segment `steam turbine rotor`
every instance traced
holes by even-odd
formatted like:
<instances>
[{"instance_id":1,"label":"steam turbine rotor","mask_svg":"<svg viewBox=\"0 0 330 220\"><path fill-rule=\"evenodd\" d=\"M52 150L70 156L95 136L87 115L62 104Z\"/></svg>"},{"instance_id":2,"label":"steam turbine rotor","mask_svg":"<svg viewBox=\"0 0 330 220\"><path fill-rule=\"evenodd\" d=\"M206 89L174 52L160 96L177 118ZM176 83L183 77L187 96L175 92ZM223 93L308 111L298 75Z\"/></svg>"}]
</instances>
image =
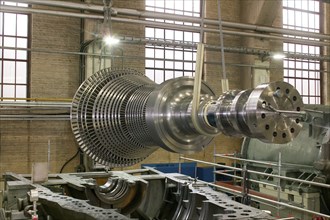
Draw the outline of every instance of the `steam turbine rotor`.
<instances>
[{"instance_id":1,"label":"steam turbine rotor","mask_svg":"<svg viewBox=\"0 0 330 220\"><path fill-rule=\"evenodd\" d=\"M303 113L303 104L300 96L296 89L289 84L282 82L278 82L261 85L255 89L239 91L230 91L217 98L211 88L202 82L200 99L196 115L193 115L192 106L194 79L187 77L172 79L158 85L139 72L129 69L112 69L108 68L97 72L81 84L74 97L71 110L71 127L81 149L95 161L112 167L133 165L143 160L160 146L168 151L185 154L200 151L212 140L214 136L222 132L227 135L255 137L265 142L280 143L287 143L297 136L301 128L300 118Z\"/></svg>"}]
</instances>

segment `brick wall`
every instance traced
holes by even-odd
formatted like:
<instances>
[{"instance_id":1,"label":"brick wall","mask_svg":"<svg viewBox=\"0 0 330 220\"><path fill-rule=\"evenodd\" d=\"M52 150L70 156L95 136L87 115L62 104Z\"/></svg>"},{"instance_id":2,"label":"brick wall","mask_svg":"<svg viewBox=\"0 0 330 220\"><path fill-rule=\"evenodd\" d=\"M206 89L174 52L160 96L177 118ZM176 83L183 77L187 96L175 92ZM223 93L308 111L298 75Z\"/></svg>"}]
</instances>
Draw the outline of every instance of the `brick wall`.
<instances>
[{"instance_id":1,"label":"brick wall","mask_svg":"<svg viewBox=\"0 0 330 220\"><path fill-rule=\"evenodd\" d=\"M31 17L31 35L32 39L31 46L32 50L45 50L45 52L31 52L30 96L34 98L72 98L78 86L79 62L79 57L76 55L70 55L55 53L57 51L71 51L75 52L79 51L80 43L80 19L68 17L53 16L38 14L33 14ZM51 154L51 161L50 168L51 172L59 172L63 164L72 156L77 152L77 145L72 135L71 129L69 121L0 121L0 174L9 171L20 173L30 173L32 162L43 162L47 161L48 142L50 142ZM65 171L73 171L77 163L77 159L69 164Z\"/></svg>"}]
</instances>

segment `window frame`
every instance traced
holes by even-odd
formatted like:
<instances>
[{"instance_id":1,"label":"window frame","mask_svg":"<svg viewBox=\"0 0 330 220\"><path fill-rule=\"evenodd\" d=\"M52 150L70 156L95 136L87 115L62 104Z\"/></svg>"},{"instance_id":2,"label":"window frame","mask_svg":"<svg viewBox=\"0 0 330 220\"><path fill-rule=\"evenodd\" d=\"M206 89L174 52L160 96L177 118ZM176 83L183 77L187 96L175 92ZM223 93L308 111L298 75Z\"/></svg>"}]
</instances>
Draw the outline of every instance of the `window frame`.
<instances>
[{"instance_id":1,"label":"window frame","mask_svg":"<svg viewBox=\"0 0 330 220\"><path fill-rule=\"evenodd\" d=\"M181 46L168 46L164 45L162 46L150 44L145 44L145 73L149 78L157 83L161 83L166 80L183 76L194 76L196 59L197 48L192 48ZM149 26L145 26L145 35L147 39L166 41L173 41L181 43L187 43L196 44L200 42L201 37L200 32L184 31L164 28L160 28ZM173 8L165 8L166 1L162 0L163 7L159 7L160 0L146 0L145 8L149 11L154 11L166 13L172 12L174 14L199 17L201 16L201 7L202 1L191 0L191 3L181 1L184 9L186 4L191 4L191 11L182 10ZM153 21L186 25L197 25L187 22L173 21L161 19L147 19ZM167 37L166 31L173 32L173 37ZM180 31L183 37L175 37ZM147 4L147 2L153 2L154 7ZM196 7L200 11L194 11ZM166 56L172 53L172 56ZM173 0L172 4L176 4ZM194 5L198 3L198 7Z\"/></svg>"},{"instance_id":2,"label":"window frame","mask_svg":"<svg viewBox=\"0 0 330 220\"><path fill-rule=\"evenodd\" d=\"M323 102L322 95L322 61L318 61L310 59L286 58L283 61L283 76L285 81L293 85L300 93L305 104L320 104ZM321 24L322 21L321 16L322 5L320 1L316 0L309 0L304 2L288 0L282 0L283 12L283 28L304 31L308 31L314 33L320 33L322 25ZM284 52L304 54L312 54L320 56L322 52L322 47L319 46L305 45L297 43L290 43L283 41L283 50ZM301 18L304 12L305 17L308 16L305 20L308 24L304 26L303 21L297 21L303 25L299 26L296 26L296 13L300 13ZM294 36L287 36L292 38L313 40L317 41L319 39ZM292 5L300 4L301 8L289 7L288 4L294 4ZM290 16L294 18L295 21L289 20L289 11L294 14ZM313 11L309 10L310 6L314 2ZM311 27L310 23L310 19L314 21L314 23ZM319 20L316 23L315 17ZM304 4L306 8L302 8Z\"/></svg>"},{"instance_id":3,"label":"window frame","mask_svg":"<svg viewBox=\"0 0 330 220\"><path fill-rule=\"evenodd\" d=\"M30 97L30 69L31 57L29 49L31 45L31 15L27 13L1 12L0 25L2 29L0 33L0 44L2 48L0 50L0 66L1 70L0 75L0 97L5 98L9 98L9 100L21 101L25 101L26 98ZM15 33L11 34L5 33L5 27L6 23L5 18L6 14L10 14L15 16ZM26 34L21 35L18 33L19 27L18 25L22 25L17 18L21 15L26 16ZM5 81L5 63L9 64L14 65L13 75L9 76L14 80ZM19 64L23 65L25 73L24 79L18 82L19 76L19 69ZM10 47L23 48L21 49L6 49L5 40L8 44L8 39L14 39L14 46L7 46ZM1 6L6 3L11 6L14 4L23 7L29 7L29 5L20 3L15 3L3 1L0 1ZM13 94L7 95L5 91L6 86L13 88ZM24 87L23 96L18 96L18 87ZM13 53L11 57L5 56L9 52ZM19 45L18 41L24 42L24 46ZM1 99L2 101L5 99Z\"/></svg>"}]
</instances>

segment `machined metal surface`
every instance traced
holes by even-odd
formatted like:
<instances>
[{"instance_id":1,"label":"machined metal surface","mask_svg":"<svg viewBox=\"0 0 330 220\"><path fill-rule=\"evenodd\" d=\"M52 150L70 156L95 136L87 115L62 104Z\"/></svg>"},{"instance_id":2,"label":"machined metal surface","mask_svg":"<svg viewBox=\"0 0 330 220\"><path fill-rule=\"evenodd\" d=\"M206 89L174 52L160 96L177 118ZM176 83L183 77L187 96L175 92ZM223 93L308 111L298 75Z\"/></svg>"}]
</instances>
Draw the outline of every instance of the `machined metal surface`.
<instances>
[{"instance_id":1,"label":"machined metal surface","mask_svg":"<svg viewBox=\"0 0 330 220\"><path fill-rule=\"evenodd\" d=\"M93 75L84 82L77 91L72 102L71 113L71 123L74 134L82 150L93 159L100 163L113 167L133 165L143 160L160 146L169 151L184 154L194 153L201 150L208 145L214 136L222 132L227 135L238 136L245 136L257 138L265 142L280 143L286 143L292 140L299 132L301 128L300 120L304 116L302 100L297 90L289 84L282 82L277 82L261 85L254 89L239 91L228 91L217 99L213 91L205 82L201 82L200 97L193 107L193 99L194 79L187 77L176 78L164 82L158 85L139 72L128 69L112 69L108 68L100 71Z\"/></svg>"},{"instance_id":2,"label":"machined metal surface","mask_svg":"<svg viewBox=\"0 0 330 220\"><path fill-rule=\"evenodd\" d=\"M303 104L300 96L296 89L288 83L282 82L274 82L260 85L254 89L239 91L229 91L219 97L219 99L209 107L207 114L214 126L218 127L224 134L234 136L244 136L256 138L264 142L281 144L290 142L298 135L302 127L301 120L303 114Z\"/></svg>"},{"instance_id":3,"label":"machined metal surface","mask_svg":"<svg viewBox=\"0 0 330 220\"><path fill-rule=\"evenodd\" d=\"M193 153L201 150L212 140L212 136L207 136L197 133L192 124L190 110L193 94L193 90L194 80L191 78L178 78L166 81L159 86L151 93L148 102L146 112L146 117L150 134L157 145L171 152L184 153ZM202 95L201 100L210 100L215 95L211 89L204 83L201 87L201 93Z\"/></svg>"},{"instance_id":4,"label":"machined metal surface","mask_svg":"<svg viewBox=\"0 0 330 220\"><path fill-rule=\"evenodd\" d=\"M119 209L121 213L126 215L131 213L137 209L140 205L145 196L148 185L148 182L140 178L135 177L130 175L121 175L117 176L110 177L104 185L98 185L96 181L92 181L85 185L86 186L85 190L86 196L90 204L101 207L106 208L114 208Z\"/></svg>"},{"instance_id":5,"label":"machined metal surface","mask_svg":"<svg viewBox=\"0 0 330 220\"><path fill-rule=\"evenodd\" d=\"M41 184L32 184L29 179L25 178L20 175L9 173L5 173L6 186L13 185L12 182L19 183L18 186L29 186L14 189L11 187L7 187L7 194L12 195L13 201L17 200L19 210L14 207L5 210L8 212L14 213L28 209L31 205L28 201L28 193L30 189L36 189L39 194L39 198L37 202L38 216L42 219L50 218L55 219L69 219L73 220L84 219L92 220L107 219L177 219L194 219L198 220L221 219L274 219L272 216L261 210L233 201L232 198L225 194L214 190L204 183L188 176L176 173L166 174L158 172L154 173L152 168L130 172L116 171L107 173L102 172L86 173L58 174L54 174L50 177L48 182ZM118 181L132 185L141 183L144 185L143 194L133 195L124 193L117 197L110 196L114 191L123 192L122 187L118 187ZM90 189L95 189L103 195L93 198L89 197ZM128 201L135 205L131 206L119 207L115 204L129 204ZM103 179L108 179L105 184L99 184ZM26 214L26 218L18 218L21 219L31 219ZM49 189L54 189L58 191L57 193ZM138 200L142 202L135 203ZM19 194L15 193L19 190Z\"/></svg>"},{"instance_id":6,"label":"machined metal surface","mask_svg":"<svg viewBox=\"0 0 330 220\"><path fill-rule=\"evenodd\" d=\"M253 136L265 142L278 143L278 144L287 143L293 140L299 133L302 127L301 121L300 117L288 117L284 114L278 113L274 114L273 109L278 109L296 112L304 111L303 110L304 105L297 90L290 84L282 82L278 82L274 83L261 85L251 92L250 98L246 105L245 109L247 113L247 118L249 121L248 126Z\"/></svg>"}]
</instances>

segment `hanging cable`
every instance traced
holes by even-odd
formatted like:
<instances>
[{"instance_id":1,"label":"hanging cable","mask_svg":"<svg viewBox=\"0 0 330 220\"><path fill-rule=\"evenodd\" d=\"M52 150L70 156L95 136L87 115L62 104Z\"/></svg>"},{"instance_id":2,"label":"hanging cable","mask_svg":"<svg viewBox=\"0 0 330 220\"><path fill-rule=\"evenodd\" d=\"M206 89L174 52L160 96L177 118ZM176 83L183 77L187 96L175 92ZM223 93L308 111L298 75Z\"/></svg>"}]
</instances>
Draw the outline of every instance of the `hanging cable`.
<instances>
[{"instance_id":1,"label":"hanging cable","mask_svg":"<svg viewBox=\"0 0 330 220\"><path fill-rule=\"evenodd\" d=\"M221 0L218 0L218 14L219 28L220 38L221 54L222 67L223 73L222 71L223 79L227 79L225 63L224 49L223 34L222 22L221 13Z\"/></svg>"},{"instance_id":2,"label":"hanging cable","mask_svg":"<svg viewBox=\"0 0 330 220\"><path fill-rule=\"evenodd\" d=\"M201 7L201 29L200 34L201 34L200 38L200 42L203 43L204 43L204 26L205 10L205 0L202 0Z\"/></svg>"}]
</instances>

